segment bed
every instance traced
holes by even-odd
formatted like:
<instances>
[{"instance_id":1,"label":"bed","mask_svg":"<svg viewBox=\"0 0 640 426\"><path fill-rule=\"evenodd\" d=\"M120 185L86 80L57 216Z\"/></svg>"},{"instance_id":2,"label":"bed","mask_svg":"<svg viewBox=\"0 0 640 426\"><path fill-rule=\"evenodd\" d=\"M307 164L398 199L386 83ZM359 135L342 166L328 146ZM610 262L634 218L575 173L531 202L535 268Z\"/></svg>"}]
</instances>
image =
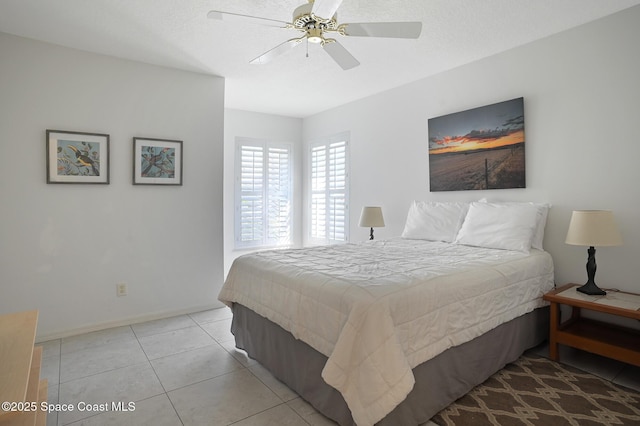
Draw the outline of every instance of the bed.
<instances>
[{"instance_id":1,"label":"bed","mask_svg":"<svg viewBox=\"0 0 640 426\"><path fill-rule=\"evenodd\" d=\"M298 249L264 251L242 256L234 261L218 298L233 309L232 329L237 347L244 350L323 414L342 425L411 425L425 422L440 410L545 338L548 330L548 320L542 295L553 287L553 261L537 240L542 222L540 205L529 203L435 203L413 202L402 237L385 240Z\"/></svg>"}]
</instances>

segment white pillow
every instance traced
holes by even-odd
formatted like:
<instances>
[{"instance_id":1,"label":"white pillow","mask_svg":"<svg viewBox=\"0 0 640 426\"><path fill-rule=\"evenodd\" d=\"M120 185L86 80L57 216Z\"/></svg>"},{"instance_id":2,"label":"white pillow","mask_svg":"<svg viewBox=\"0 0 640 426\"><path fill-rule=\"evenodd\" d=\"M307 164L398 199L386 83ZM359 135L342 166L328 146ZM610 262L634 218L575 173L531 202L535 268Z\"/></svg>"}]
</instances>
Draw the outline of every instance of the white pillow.
<instances>
[{"instance_id":1,"label":"white pillow","mask_svg":"<svg viewBox=\"0 0 640 426\"><path fill-rule=\"evenodd\" d=\"M492 248L512 250L529 253L537 222L537 207L527 204L486 203L474 202L470 204L468 212L455 242L460 244Z\"/></svg>"},{"instance_id":2,"label":"white pillow","mask_svg":"<svg viewBox=\"0 0 640 426\"><path fill-rule=\"evenodd\" d=\"M402 235L403 238L412 239L421 239L435 241L453 242L455 239L462 224L468 208L468 203L426 202L413 201L408 213L407 220Z\"/></svg>"},{"instance_id":3,"label":"white pillow","mask_svg":"<svg viewBox=\"0 0 640 426\"><path fill-rule=\"evenodd\" d=\"M538 209L537 212L536 229L533 237L531 246L536 249L543 250L543 246L544 234L548 213L551 206L552 205L544 203L522 202L494 202L497 204L510 204L515 205L520 204L533 205ZM489 202L484 198L478 201L482 202Z\"/></svg>"}]
</instances>

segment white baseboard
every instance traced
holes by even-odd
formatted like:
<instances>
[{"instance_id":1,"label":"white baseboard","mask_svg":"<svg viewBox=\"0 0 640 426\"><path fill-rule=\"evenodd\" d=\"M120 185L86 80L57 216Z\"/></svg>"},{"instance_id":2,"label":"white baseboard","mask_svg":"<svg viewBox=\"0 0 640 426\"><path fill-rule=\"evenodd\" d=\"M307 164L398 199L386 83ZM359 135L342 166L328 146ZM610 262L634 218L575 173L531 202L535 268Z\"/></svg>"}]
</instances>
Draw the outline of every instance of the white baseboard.
<instances>
[{"instance_id":1,"label":"white baseboard","mask_svg":"<svg viewBox=\"0 0 640 426\"><path fill-rule=\"evenodd\" d=\"M211 304L200 306L176 310L158 312L129 317L121 319L88 325L81 327L65 330L56 331L36 336L36 343L40 343L51 340L58 339L101 330L149 321L187 314L224 307L224 305L216 304Z\"/></svg>"}]
</instances>

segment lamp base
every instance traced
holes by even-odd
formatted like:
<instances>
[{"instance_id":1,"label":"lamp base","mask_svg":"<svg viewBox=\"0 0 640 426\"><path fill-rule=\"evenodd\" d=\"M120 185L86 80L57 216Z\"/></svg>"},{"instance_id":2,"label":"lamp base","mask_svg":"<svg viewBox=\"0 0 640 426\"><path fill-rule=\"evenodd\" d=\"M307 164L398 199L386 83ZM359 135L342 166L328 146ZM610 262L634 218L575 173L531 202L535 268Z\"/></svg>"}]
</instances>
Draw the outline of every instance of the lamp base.
<instances>
[{"instance_id":1,"label":"lamp base","mask_svg":"<svg viewBox=\"0 0 640 426\"><path fill-rule=\"evenodd\" d=\"M582 293L589 295L606 295L606 292L598 287L593 281L588 281L587 283L582 286L577 288L576 290Z\"/></svg>"},{"instance_id":2,"label":"lamp base","mask_svg":"<svg viewBox=\"0 0 640 426\"><path fill-rule=\"evenodd\" d=\"M606 292L598 287L595 282L595 276L597 265L595 259L595 255L596 251L594 247L590 246L588 250L588 261L586 267L588 279L587 283L577 289L577 291L590 295L606 295Z\"/></svg>"}]
</instances>

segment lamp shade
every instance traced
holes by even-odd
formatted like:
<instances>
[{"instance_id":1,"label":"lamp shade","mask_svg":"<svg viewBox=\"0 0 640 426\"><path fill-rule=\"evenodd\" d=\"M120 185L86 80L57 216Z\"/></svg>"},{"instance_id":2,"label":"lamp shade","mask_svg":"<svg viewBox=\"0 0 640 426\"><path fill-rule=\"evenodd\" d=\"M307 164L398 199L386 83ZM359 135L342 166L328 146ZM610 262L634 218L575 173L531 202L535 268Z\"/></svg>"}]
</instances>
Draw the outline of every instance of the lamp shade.
<instances>
[{"instance_id":1,"label":"lamp shade","mask_svg":"<svg viewBox=\"0 0 640 426\"><path fill-rule=\"evenodd\" d=\"M604 210L583 210L579 211L573 211L565 242L570 245L591 246L616 246L622 244L622 239L616 224L614 216L612 211Z\"/></svg>"},{"instance_id":2,"label":"lamp shade","mask_svg":"<svg viewBox=\"0 0 640 426\"><path fill-rule=\"evenodd\" d=\"M383 227L385 226L383 217L381 207L371 207L367 206L362 208L359 224L360 227Z\"/></svg>"}]
</instances>

